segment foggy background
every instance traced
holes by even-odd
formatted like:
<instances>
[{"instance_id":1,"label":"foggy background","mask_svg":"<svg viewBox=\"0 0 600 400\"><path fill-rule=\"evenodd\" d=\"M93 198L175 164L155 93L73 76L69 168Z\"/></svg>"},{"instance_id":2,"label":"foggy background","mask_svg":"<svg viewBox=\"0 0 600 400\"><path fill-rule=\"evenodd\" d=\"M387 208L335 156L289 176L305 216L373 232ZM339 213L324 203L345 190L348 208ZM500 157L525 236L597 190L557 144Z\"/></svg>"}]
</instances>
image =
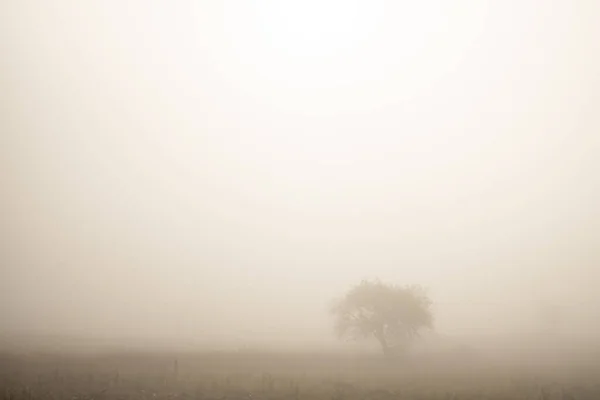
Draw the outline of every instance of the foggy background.
<instances>
[{"instance_id":1,"label":"foggy background","mask_svg":"<svg viewBox=\"0 0 600 400\"><path fill-rule=\"evenodd\" d=\"M599 330L599 173L600 6L595 1L464 1L448 2L336 1L291 3L270 1L30 1L4 1L0 7L0 335L61 335L138 341L240 346L265 343L301 346L334 343L328 308L331 300L365 277L427 286L434 303L437 333L447 335L534 335L554 329L569 337L593 336ZM561 320L554 325L543 312L556 306Z\"/></svg>"}]
</instances>

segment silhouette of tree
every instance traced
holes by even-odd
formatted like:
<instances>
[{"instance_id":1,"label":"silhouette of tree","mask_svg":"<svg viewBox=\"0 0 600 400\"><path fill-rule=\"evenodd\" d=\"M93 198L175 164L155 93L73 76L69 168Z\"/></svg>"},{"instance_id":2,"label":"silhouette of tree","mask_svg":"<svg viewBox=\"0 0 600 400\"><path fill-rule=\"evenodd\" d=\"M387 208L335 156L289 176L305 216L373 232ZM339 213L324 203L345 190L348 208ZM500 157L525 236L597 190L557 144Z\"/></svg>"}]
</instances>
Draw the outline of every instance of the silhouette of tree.
<instances>
[{"instance_id":1,"label":"silhouette of tree","mask_svg":"<svg viewBox=\"0 0 600 400\"><path fill-rule=\"evenodd\" d=\"M423 328L433 328L433 316L430 308L431 302L424 289L419 286L404 286L388 285L378 281L363 280L361 283L351 288L342 299L336 302L331 311L335 318L335 330L339 338L348 337L355 339L363 339L374 337L380 344L384 355L389 356L404 351L406 347L419 333Z\"/></svg>"}]
</instances>

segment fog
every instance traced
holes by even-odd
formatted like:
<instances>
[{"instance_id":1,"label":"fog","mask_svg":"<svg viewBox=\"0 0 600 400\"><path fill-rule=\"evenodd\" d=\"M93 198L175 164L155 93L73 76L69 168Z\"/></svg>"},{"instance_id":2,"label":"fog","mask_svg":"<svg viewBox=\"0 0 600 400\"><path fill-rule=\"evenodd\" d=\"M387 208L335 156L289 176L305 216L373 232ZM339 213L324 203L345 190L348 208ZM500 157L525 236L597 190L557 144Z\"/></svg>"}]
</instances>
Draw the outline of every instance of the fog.
<instances>
[{"instance_id":1,"label":"fog","mask_svg":"<svg viewBox=\"0 0 600 400\"><path fill-rule=\"evenodd\" d=\"M541 335L550 331L568 338L594 337L599 331L599 231L600 155L598 3L591 1L453 1L396 2L383 0L306 2L246 1L29 1L4 1L0 7L0 261L0 335L54 335L153 343L247 346L276 343L291 347L336 345L328 306L352 285L365 278L426 286L434 303L436 333L443 335ZM548 326L543 309L560 309L558 323Z\"/></svg>"}]
</instances>

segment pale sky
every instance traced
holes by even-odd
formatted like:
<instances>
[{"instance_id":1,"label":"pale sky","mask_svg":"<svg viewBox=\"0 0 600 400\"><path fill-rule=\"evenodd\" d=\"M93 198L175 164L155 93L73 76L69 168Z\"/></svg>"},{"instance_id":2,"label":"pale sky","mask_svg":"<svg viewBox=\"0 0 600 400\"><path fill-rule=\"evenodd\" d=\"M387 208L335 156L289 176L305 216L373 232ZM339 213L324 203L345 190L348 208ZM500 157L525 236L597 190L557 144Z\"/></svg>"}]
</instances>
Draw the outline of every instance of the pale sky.
<instances>
[{"instance_id":1,"label":"pale sky","mask_svg":"<svg viewBox=\"0 0 600 400\"><path fill-rule=\"evenodd\" d=\"M427 286L436 305L436 328L441 332L528 331L540 303L562 303L574 328L598 319L599 246L600 96L600 3L593 1L474 0L405 2L385 0L111 1L14 1L0 4L0 321L0 332L42 332L105 336L225 337L331 340L328 302L365 277Z\"/></svg>"}]
</instances>

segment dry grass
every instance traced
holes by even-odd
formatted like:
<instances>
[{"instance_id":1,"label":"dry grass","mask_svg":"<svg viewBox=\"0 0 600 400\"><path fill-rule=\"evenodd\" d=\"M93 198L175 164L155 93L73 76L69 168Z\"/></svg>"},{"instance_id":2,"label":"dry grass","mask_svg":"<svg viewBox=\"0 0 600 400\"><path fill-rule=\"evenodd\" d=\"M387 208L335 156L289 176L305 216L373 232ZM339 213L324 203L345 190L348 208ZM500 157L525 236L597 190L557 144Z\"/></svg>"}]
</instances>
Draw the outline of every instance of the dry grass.
<instances>
[{"instance_id":1,"label":"dry grass","mask_svg":"<svg viewBox=\"0 0 600 400\"><path fill-rule=\"evenodd\" d=\"M238 353L184 354L147 354L64 355L3 355L0 359L0 398L9 399L216 399L262 400L291 399L363 400L415 399L600 399L600 368L593 363L527 363L521 362L505 363L468 359L459 356L445 357L423 357L402 361L387 361L378 356L354 356L311 354L242 354Z\"/></svg>"}]
</instances>

